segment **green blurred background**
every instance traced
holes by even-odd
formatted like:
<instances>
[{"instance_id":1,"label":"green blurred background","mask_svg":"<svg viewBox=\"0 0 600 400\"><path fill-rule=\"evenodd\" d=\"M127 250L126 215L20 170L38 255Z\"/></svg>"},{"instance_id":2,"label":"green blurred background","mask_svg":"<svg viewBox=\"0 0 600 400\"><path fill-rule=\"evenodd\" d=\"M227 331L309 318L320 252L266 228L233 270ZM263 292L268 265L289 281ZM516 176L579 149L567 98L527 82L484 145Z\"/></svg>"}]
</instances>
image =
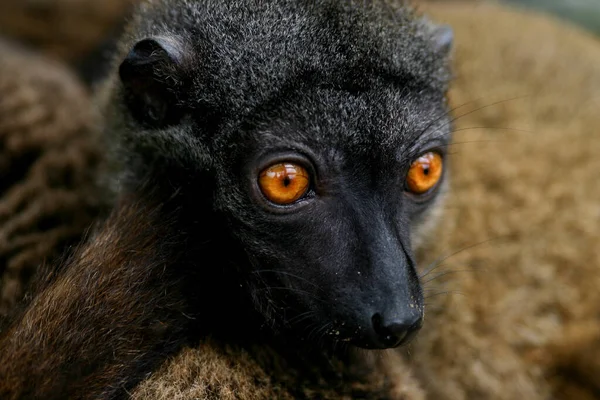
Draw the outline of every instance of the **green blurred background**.
<instances>
[{"instance_id":1,"label":"green blurred background","mask_svg":"<svg viewBox=\"0 0 600 400\"><path fill-rule=\"evenodd\" d=\"M545 11L554 14L560 18L566 19L576 23L586 28L599 35L600 35L600 0L501 0L505 3L510 3L522 7Z\"/></svg>"}]
</instances>

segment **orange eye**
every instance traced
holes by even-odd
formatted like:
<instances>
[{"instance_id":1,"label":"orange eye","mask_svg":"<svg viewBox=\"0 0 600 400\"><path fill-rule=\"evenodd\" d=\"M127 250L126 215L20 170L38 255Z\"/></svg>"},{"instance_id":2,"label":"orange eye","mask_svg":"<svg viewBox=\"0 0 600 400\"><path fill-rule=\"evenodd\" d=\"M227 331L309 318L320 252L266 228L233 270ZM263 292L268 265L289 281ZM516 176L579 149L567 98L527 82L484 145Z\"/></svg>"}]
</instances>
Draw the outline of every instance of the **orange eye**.
<instances>
[{"instance_id":1,"label":"orange eye","mask_svg":"<svg viewBox=\"0 0 600 400\"><path fill-rule=\"evenodd\" d=\"M434 152L429 152L422 155L416 160L412 164L407 176L407 187L410 192L417 194L422 194L432 189L438 182L442 174L443 166L442 156Z\"/></svg>"},{"instance_id":2,"label":"orange eye","mask_svg":"<svg viewBox=\"0 0 600 400\"><path fill-rule=\"evenodd\" d=\"M308 172L302 167L296 164L288 163L279 163L271 166L260 173L258 181L260 189L267 199L274 203L281 205L291 204L301 198L308 190L310 181Z\"/></svg>"}]
</instances>

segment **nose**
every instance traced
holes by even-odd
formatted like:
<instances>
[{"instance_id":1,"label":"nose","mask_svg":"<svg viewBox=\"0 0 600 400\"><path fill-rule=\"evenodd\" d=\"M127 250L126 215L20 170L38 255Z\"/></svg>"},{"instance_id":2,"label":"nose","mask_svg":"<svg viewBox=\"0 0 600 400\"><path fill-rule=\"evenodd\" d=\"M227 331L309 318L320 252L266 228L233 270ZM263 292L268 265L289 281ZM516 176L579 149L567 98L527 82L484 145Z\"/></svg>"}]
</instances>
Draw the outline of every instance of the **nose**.
<instances>
[{"instance_id":1,"label":"nose","mask_svg":"<svg viewBox=\"0 0 600 400\"><path fill-rule=\"evenodd\" d=\"M372 326L375 333L375 341L380 348L393 348L407 343L415 337L422 325L422 314L417 312L408 314L396 317L387 317L379 313L374 314L372 318Z\"/></svg>"}]
</instances>

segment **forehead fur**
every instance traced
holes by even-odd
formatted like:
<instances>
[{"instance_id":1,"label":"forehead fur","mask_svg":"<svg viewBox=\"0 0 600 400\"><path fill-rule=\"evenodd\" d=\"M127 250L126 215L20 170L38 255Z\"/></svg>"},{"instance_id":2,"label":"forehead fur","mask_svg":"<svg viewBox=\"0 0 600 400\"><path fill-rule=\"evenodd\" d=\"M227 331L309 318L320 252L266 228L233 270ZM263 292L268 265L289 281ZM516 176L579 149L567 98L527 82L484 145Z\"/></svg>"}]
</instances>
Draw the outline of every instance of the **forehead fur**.
<instances>
[{"instance_id":1,"label":"forehead fur","mask_svg":"<svg viewBox=\"0 0 600 400\"><path fill-rule=\"evenodd\" d=\"M432 43L429 24L407 6L389 5L385 1L293 0L178 0L153 0L142 4L130 31L136 33L124 41L125 52L136 40L155 35L173 35L182 40L193 54L188 61L193 93L190 97L199 105L235 115L251 110L273 97L276 93L309 79L336 86L366 85L373 76L395 80L405 85L429 86L441 91L445 90L448 74L443 58L436 54Z\"/></svg>"},{"instance_id":2,"label":"forehead fur","mask_svg":"<svg viewBox=\"0 0 600 400\"><path fill-rule=\"evenodd\" d=\"M408 151L432 121L444 122L445 110L444 96L450 76L445 50L435 44L433 25L401 0L389 4L384 0L148 0L140 4L120 43L120 50L115 61L120 62L137 41L150 37L172 38L182 45L185 56L176 74L165 73L164 78L178 88L175 94L177 103L189 112L190 119L179 125L157 130L146 130L130 118L122 104L118 84L100 102L114 117L106 128L109 137L116 137L114 153L126 160L135 175L147 173L148 163L137 159L157 156L195 170L209 168L218 164L218 159L231 155L237 141L230 138L265 128L282 140L285 130L276 130L278 124L296 125L297 130L289 129L293 139L325 150L334 148L352 156L359 151L374 160L393 157L396 151Z\"/></svg>"}]
</instances>

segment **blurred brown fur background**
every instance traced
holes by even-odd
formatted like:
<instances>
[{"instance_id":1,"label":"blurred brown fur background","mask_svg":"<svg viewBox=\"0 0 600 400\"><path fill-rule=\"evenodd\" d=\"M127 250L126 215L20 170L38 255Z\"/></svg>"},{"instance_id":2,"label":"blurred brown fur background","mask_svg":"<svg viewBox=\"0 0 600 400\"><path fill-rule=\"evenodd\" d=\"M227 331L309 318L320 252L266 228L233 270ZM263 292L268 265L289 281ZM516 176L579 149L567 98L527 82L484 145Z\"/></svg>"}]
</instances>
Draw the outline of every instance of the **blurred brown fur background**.
<instances>
[{"instance_id":1,"label":"blurred brown fur background","mask_svg":"<svg viewBox=\"0 0 600 400\"><path fill-rule=\"evenodd\" d=\"M44 54L62 59L72 63L79 62L99 45L113 32L117 30L126 14L135 0L1 0L0 5L0 34L15 38L31 47L38 49Z\"/></svg>"},{"instance_id":2,"label":"blurred brown fur background","mask_svg":"<svg viewBox=\"0 0 600 400\"><path fill-rule=\"evenodd\" d=\"M430 259L455 253L428 277L429 307L425 329L410 350L409 366L415 376L415 387L423 387L431 399L600 399L600 185L597 176L600 166L600 114L600 42L591 34L546 16L470 1L438 0L419 4L437 21L448 22L456 32L455 66L456 78L450 96L456 118L455 144L451 147L452 195ZM130 0L3 0L0 4L0 32L32 48L32 52L7 44L0 44L0 296L0 315L7 311L23 293L27 281L40 263L58 256L79 239L100 210L92 177L100 159L96 145L90 93L75 72L86 75L87 61L119 29L130 8ZM199 395L196 378L188 371L204 371L197 363L208 355L189 351L141 388L138 393L166 398L189 398ZM252 392L252 379L222 379L214 374L202 377L223 393Z\"/></svg>"},{"instance_id":3,"label":"blurred brown fur background","mask_svg":"<svg viewBox=\"0 0 600 400\"><path fill-rule=\"evenodd\" d=\"M94 183L95 170L100 159L99 150L92 141L94 120L89 93L74 74L63 65L0 39L0 316L7 313L24 293L25 287L41 263L61 256L68 247L76 244L97 214L100 206Z\"/></svg>"}]
</instances>

